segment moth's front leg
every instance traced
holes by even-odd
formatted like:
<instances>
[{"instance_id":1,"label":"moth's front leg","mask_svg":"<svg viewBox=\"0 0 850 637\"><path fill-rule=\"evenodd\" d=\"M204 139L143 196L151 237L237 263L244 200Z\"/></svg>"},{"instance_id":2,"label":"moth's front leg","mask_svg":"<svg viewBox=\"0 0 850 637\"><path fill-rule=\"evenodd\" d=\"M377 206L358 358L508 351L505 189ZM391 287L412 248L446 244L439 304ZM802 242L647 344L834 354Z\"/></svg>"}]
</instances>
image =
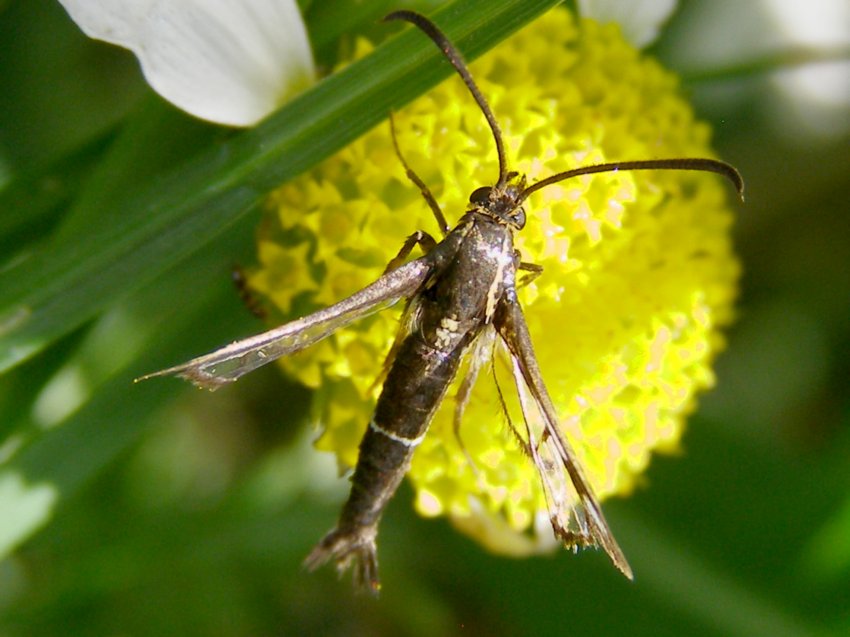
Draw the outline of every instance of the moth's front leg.
<instances>
[{"instance_id":1,"label":"moth's front leg","mask_svg":"<svg viewBox=\"0 0 850 637\"><path fill-rule=\"evenodd\" d=\"M427 254L436 247L437 243L435 239L425 231L418 230L407 237L404 243L396 256L390 260L384 271L385 274L402 265L413 249L416 245L420 246L425 254Z\"/></svg>"},{"instance_id":2,"label":"moth's front leg","mask_svg":"<svg viewBox=\"0 0 850 637\"><path fill-rule=\"evenodd\" d=\"M426 201L433 214L443 236L445 237L449 231L449 226L435 198L428 187L424 182L407 163L398 144L393 115L391 111L389 118L390 120L392 141L396 153L405 170L407 177L415 184Z\"/></svg>"}]
</instances>

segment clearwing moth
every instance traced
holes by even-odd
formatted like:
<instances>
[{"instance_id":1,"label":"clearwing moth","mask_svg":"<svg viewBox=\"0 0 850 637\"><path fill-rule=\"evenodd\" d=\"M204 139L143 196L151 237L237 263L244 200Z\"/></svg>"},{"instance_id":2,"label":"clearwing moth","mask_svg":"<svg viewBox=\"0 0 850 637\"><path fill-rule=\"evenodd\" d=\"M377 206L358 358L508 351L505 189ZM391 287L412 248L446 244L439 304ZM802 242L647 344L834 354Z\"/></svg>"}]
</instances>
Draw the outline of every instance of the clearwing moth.
<instances>
[{"instance_id":1,"label":"clearwing moth","mask_svg":"<svg viewBox=\"0 0 850 637\"><path fill-rule=\"evenodd\" d=\"M405 162L392 133L397 155L433 213L444 236L439 242L421 230L409 236L381 278L349 297L322 310L173 367L141 377L176 375L212 390L278 358L306 348L352 322L406 299L407 303L399 333L385 362L385 378L373 417L361 441L350 493L336 526L304 560L311 570L331 560L341 572L353 565L356 583L376 593L380 589L375 538L382 513L407 471L415 449L422 440L465 355L475 346L475 356L491 354L496 345L504 347L517 389L523 426L508 425L539 473L555 535L569 548L601 547L624 576L632 579L632 571L613 535L572 448L560 429L556 410L543 381L523 312L517 298L517 271L527 271L526 278L539 276L542 268L522 261L513 243L514 234L525 226L524 202L530 195L552 184L581 175L622 170L688 170L714 172L728 178L742 196L744 183L736 168L724 162L705 158L678 158L615 162L584 166L556 174L528 186L524 176L508 170L503 140L497 121L455 47L429 19L411 11L395 11L384 21L401 20L414 24L436 44L462 78L492 130L500 169L494 185L475 189L458 224L452 230L427 186ZM474 360L462 381L454 417L457 426L481 363ZM407 262L407 258L417 244L424 252L422 257ZM501 406L507 417L507 408L499 387Z\"/></svg>"}]
</instances>

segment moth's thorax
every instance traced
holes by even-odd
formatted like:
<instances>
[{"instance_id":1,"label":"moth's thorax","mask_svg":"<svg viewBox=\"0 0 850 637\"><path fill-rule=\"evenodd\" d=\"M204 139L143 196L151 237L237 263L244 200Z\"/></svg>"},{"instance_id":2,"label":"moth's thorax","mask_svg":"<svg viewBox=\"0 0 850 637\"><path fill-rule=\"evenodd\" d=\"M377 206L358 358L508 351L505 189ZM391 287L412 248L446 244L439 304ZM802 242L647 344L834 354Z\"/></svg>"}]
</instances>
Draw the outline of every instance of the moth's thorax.
<instances>
[{"instance_id":1,"label":"moth's thorax","mask_svg":"<svg viewBox=\"0 0 850 637\"><path fill-rule=\"evenodd\" d=\"M438 249L448 251L445 265L428 285L422 297L419 329L425 340L442 351L449 351L469 340L486 324L491 322L498 302L508 289L512 290L515 278L516 258L513 243L513 230L511 226L494 221L489 215L476 211L467 213Z\"/></svg>"}]
</instances>

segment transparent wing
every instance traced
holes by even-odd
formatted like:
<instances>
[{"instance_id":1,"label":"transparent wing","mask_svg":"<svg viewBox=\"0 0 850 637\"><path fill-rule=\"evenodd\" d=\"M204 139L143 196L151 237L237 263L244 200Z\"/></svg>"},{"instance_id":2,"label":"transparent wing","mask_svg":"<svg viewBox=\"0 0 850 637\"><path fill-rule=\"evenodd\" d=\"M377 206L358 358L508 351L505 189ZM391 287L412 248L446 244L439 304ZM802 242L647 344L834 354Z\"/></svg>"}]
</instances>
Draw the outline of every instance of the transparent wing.
<instances>
[{"instance_id":1,"label":"transparent wing","mask_svg":"<svg viewBox=\"0 0 850 637\"><path fill-rule=\"evenodd\" d=\"M353 321L393 305L400 299L415 294L431 272L432 266L426 256L389 272L353 295L329 307L261 334L238 341L208 354L198 357L180 365L143 376L138 381L158 376L175 375L185 378L197 386L212 390L224 384L233 382L245 374L282 356L297 352L317 342Z\"/></svg>"},{"instance_id":2,"label":"transparent wing","mask_svg":"<svg viewBox=\"0 0 850 637\"><path fill-rule=\"evenodd\" d=\"M523 431L513 430L536 466L542 482L554 532L568 547L598 546L604 549L615 566L629 579L634 578L631 569L605 519L598 501L569 443L563 435L558 424L557 414L542 378L522 311L517 302L503 301L496 316L496 327L510 353L512 370L525 426Z\"/></svg>"}]
</instances>

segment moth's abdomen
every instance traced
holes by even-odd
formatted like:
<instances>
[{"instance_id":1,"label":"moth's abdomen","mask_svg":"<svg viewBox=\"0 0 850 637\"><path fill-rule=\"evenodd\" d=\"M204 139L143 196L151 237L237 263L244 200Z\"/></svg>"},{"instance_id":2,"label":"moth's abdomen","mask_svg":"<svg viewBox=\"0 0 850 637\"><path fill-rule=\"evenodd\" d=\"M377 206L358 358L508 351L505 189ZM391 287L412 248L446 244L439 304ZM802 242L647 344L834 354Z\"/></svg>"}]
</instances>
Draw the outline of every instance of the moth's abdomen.
<instances>
[{"instance_id":1,"label":"moth's abdomen","mask_svg":"<svg viewBox=\"0 0 850 637\"><path fill-rule=\"evenodd\" d=\"M335 530L328 534L307 558L307 567L314 568L332 559L342 571L354 562L356 581L376 592L378 587L376 545L377 527L384 509L407 472L414 450L422 440L434 415L455 375L464 352L487 322L504 290L504 281L513 277L514 257L510 231L479 216L460 224L431 254L436 263L446 260L417 299L416 320L398 350L386 379L372 420L361 442L358 460L352 479L352 488Z\"/></svg>"},{"instance_id":2,"label":"moth's abdomen","mask_svg":"<svg viewBox=\"0 0 850 637\"><path fill-rule=\"evenodd\" d=\"M306 563L309 568L314 568L332 559L341 571L355 562L355 578L362 586L378 591L376 544L377 527L383 511L406 473L415 449L424 436L433 416L456 372L464 348L460 344L454 350L444 351L423 340L419 331L407 337L400 347L386 380L372 420L361 442L358 460L352 479L351 491L336 528L326 536L307 558Z\"/></svg>"}]
</instances>

